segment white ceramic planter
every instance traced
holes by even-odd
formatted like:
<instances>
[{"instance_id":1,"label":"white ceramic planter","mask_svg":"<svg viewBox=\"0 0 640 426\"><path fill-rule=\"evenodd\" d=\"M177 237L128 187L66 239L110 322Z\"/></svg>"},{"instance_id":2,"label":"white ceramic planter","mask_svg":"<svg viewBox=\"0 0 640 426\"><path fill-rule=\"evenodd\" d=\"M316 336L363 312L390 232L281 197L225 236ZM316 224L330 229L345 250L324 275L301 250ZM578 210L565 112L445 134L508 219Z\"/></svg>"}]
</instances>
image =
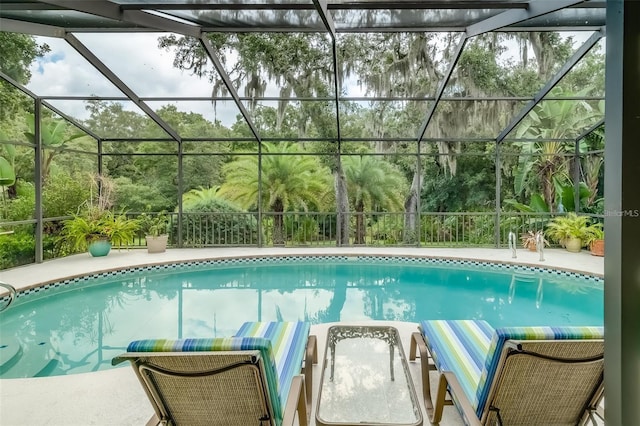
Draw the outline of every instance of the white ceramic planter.
<instances>
[{"instance_id":1,"label":"white ceramic planter","mask_svg":"<svg viewBox=\"0 0 640 426\"><path fill-rule=\"evenodd\" d=\"M161 253L166 251L167 244L168 240L168 234L156 236L146 236L146 240L148 251L148 253Z\"/></svg>"}]
</instances>

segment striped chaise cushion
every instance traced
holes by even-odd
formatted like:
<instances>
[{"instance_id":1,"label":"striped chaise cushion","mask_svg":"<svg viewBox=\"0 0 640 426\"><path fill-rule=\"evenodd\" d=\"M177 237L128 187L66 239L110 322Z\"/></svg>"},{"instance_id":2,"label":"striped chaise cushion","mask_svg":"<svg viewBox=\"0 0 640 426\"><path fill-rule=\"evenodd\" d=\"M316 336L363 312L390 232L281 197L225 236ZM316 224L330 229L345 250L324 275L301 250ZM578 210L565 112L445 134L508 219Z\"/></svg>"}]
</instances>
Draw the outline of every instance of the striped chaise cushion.
<instances>
[{"instance_id":1,"label":"striped chaise cushion","mask_svg":"<svg viewBox=\"0 0 640 426\"><path fill-rule=\"evenodd\" d=\"M420 327L428 343L429 350L439 370L452 371L458 379L466 396L480 418L496 372L504 343L508 340L555 340L578 339L602 339L604 335L603 327L509 327L494 329L485 321L479 320L434 320L421 322Z\"/></svg>"},{"instance_id":2,"label":"striped chaise cushion","mask_svg":"<svg viewBox=\"0 0 640 426\"><path fill-rule=\"evenodd\" d=\"M310 324L305 322L245 322L234 336L241 337L261 337L271 340L278 378L280 400L282 401L283 407L286 402L292 381L294 376L300 374L306 346L310 330Z\"/></svg>"},{"instance_id":3,"label":"striped chaise cushion","mask_svg":"<svg viewBox=\"0 0 640 426\"><path fill-rule=\"evenodd\" d=\"M433 320L420 322L420 328L426 339L430 353L439 371L450 371L455 374L467 398L476 409L477 405L476 395L494 330L486 321L474 320Z\"/></svg>"},{"instance_id":4,"label":"striped chaise cushion","mask_svg":"<svg viewBox=\"0 0 640 426\"><path fill-rule=\"evenodd\" d=\"M127 352L200 352L223 351L255 350L259 351L264 366L270 400L273 410L273 415L279 425L282 419L284 407L286 400L280 400L278 392L278 374L272 348L272 344L270 340L258 337L231 337L225 338L205 339L207 338L169 340L163 339L132 341L127 348Z\"/></svg>"}]
</instances>

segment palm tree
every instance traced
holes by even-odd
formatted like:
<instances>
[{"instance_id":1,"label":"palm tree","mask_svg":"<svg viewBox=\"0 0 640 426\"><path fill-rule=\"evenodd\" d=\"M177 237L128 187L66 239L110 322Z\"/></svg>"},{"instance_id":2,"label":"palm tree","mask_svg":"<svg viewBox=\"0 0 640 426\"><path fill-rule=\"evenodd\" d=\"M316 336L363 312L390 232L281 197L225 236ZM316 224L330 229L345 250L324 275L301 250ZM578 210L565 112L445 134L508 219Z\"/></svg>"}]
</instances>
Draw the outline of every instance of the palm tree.
<instances>
[{"instance_id":1,"label":"palm tree","mask_svg":"<svg viewBox=\"0 0 640 426\"><path fill-rule=\"evenodd\" d=\"M220 194L248 209L261 203L264 210L271 210L274 214L274 224L273 243L279 245L284 244L283 221L283 212L289 209L302 209L306 211L313 207L322 205L326 194L330 190L328 169L321 166L318 159L314 156L304 155L299 145L290 143L263 143L262 170L260 179L258 175L258 156L241 156L224 166L225 182L220 189ZM260 185L260 180L262 185L262 197L259 201Z\"/></svg>"},{"instance_id":2,"label":"palm tree","mask_svg":"<svg viewBox=\"0 0 640 426\"><path fill-rule=\"evenodd\" d=\"M343 160L349 196L356 213L356 231L355 244L364 244L366 227L364 213L366 209L398 211L402 209L407 183L403 174L391 164L374 156L344 156Z\"/></svg>"},{"instance_id":3,"label":"palm tree","mask_svg":"<svg viewBox=\"0 0 640 426\"><path fill-rule=\"evenodd\" d=\"M199 189L193 189L183 194L183 207L185 207L202 202L210 203L211 200L217 199L221 198L218 192L220 188L219 186L213 186L209 188L205 188L201 186Z\"/></svg>"}]
</instances>

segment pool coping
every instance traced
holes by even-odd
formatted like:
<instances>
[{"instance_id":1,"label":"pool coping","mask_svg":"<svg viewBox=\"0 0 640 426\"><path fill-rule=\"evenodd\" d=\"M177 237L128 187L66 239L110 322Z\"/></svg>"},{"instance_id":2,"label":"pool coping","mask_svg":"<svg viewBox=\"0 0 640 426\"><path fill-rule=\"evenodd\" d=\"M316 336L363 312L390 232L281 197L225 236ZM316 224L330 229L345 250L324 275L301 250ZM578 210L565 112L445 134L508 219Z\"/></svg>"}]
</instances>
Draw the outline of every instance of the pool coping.
<instances>
[{"instance_id":1,"label":"pool coping","mask_svg":"<svg viewBox=\"0 0 640 426\"><path fill-rule=\"evenodd\" d=\"M603 281L602 277L590 273L578 272L561 268L549 268L513 262L509 263L501 261L487 261L480 259L473 259L433 256L423 256L400 254L360 254L356 253L328 254L300 254L271 254L239 256L226 256L204 259L191 259L107 269L34 284L21 288L17 292L16 302L46 294L51 289L71 289L88 285L101 285L101 280L119 277L126 278L127 274L133 274L149 272L171 272L200 270L221 267L239 268L245 266L254 266L293 265L324 262L330 262L338 264L355 263L361 265L382 264L401 265L437 268L451 266L491 272L532 273L541 273L546 275L585 278L593 283L601 285ZM1 303L6 302L9 296L5 295L0 298Z\"/></svg>"}]
</instances>

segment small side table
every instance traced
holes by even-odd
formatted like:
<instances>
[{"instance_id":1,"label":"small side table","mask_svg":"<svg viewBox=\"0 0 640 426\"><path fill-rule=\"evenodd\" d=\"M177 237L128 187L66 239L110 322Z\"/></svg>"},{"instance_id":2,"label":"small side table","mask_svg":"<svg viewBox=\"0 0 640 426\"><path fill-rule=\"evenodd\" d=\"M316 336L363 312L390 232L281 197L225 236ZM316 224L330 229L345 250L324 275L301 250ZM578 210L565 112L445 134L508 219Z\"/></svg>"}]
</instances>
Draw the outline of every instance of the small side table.
<instances>
[{"instance_id":1,"label":"small side table","mask_svg":"<svg viewBox=\"0 0 640 426\"><path fill-rule=\"evenodd\" d=\"M365 326L339 325L330 327L328 331L316 411L316 422L317 426L358 425L421 426L423 422L422 415L397 328L385 326ZM403 373L396 375L396 371Z\"/></svg>"}]
</instances>

